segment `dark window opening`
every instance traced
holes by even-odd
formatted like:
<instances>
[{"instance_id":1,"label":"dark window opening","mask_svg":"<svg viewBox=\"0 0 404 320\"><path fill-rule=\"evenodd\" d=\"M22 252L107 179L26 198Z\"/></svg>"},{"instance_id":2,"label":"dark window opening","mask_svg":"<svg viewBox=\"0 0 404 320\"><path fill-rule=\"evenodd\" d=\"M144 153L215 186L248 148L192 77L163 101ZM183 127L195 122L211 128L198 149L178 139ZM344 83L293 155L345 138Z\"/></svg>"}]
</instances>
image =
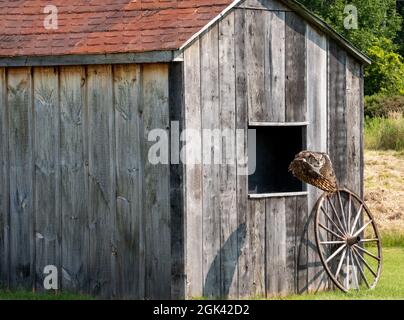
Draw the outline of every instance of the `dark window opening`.
<instances>
[{"instance_id":1,"label":"dark window opening","mask_svg":"<svg viewBox=\"0 0 404 320\"><path fill-rule=\"evenodd\" d=\"M305 185L295 178L288 170L289 165L297 154L305 148L305 139L304 139L306 127L298 126L273 126L269 127L249 127L256 130L256 139L255 172L249 176L249 194L287 193L305 191ZM254 165L252 156L254 155L249 154L249 169ZM249 140L249 144L255 142ZM249 146L249 150L255 149Z\"/></svg>"}]
</instances>

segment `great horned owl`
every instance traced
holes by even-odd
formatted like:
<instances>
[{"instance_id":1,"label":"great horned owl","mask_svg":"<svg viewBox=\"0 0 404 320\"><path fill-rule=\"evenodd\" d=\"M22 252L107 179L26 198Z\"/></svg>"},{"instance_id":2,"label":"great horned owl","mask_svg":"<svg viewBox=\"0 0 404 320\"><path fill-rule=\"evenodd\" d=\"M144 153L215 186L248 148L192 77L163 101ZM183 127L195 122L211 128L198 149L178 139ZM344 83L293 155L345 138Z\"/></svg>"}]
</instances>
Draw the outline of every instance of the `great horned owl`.
<instances>
[{"instance_id":1,"label":"great horned owl","mask_svg":"<svg viewBox=\"0 0 404 320\"><path fill-rule=\"evenodd\" d=\"M334 172L330 158L327 154L323 153L307 151L301 151L295 158L289 166L289 170L295 177L304 182L313 185L318 188L322 190L327 192L332 193L336 192L338 188L337 180Z\"/></svg>"}]
</instances>

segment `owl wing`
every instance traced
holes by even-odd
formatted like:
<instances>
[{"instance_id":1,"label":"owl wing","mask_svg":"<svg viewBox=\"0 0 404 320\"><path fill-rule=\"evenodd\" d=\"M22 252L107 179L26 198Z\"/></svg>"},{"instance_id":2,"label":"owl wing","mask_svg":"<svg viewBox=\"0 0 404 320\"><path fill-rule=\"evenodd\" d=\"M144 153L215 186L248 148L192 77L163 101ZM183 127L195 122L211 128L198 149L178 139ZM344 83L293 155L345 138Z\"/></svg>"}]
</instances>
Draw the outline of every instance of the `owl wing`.
<instances>
[{"instance_id":1,"label":"owl wing","mask_svg":"<svg viewBox=\"0 0 404 320\"><path fill-rule=\"evenodd\" d=\"M334 169L333 168L332 162L328 154L323 154L323 158L325 161L325 163L320 170L320 173L325 180L326 178L326 180L337 188L337 180Z\"/></svg>"}]
</instances>

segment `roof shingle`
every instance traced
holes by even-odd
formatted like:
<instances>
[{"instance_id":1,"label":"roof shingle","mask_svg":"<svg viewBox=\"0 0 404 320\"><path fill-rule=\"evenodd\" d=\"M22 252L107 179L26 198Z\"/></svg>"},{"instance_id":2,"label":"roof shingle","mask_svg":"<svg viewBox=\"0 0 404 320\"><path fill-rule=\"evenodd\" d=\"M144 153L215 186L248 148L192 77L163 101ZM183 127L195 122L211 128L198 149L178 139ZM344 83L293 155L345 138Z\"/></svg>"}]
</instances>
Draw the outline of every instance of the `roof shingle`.
<instances>
[{"instance_id":1,"label":"roof shingle","mask_svg":"<svg viewBox=\"0 0 404 320\"><path fill-rule=\"evenodd\" d=\"M179 48L187 40L232 3L233 0L67 0L0 0L0 56L32 56L55 55L84 54L98 54L174 50ZM44 12L44 7L50 4L55 5L58 11L58 28L47 30L44 26L44 21L47 16Z\"/></svg>"}]
</instances>

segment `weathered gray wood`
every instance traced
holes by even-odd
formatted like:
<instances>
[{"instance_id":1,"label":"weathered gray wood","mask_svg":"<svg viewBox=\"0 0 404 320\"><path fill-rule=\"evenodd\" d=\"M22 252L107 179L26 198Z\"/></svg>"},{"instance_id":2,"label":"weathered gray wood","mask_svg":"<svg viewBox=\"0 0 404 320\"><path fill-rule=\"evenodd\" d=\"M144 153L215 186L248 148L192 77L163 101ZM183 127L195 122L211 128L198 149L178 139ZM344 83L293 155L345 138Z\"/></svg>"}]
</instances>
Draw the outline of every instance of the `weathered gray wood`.
<instances>
[{"instance_id":1,"label":"weathered gray wood","mask_svg":"<svg viewBox=\"0 0 404 320\"><path fill-rule=\"evenodd\" d=\"M173 227L171 231L171 299L184 299L186 286L186 270L185 249L186 241L185 234L186 226L184 200L184 163L180 161L180 156L179 152L184 147L184 143L178 140L177 133L183 132L184 128L184 69L182 63L171 63L169 69L169 108L170 114L171 144L170 190L171 212L171 224ZM175 143L177 147L173 147Z\"/></svg>"},{"instance_id":2,"label":"weathered gray wood","mask_svg":"<svg viewBox=\"0 0 404 320\"><path fill-rule=\"evenodd\" d=\"M220 133L218 139L213 135L210 134L211 130L221 130L220 121L219 88L218 41L219 29L217 24L207 33L201 39L201 99L202 121L202 129L209 129L206 136L202 135L203 175L202 183L203 190L203 266L202 264L204 287L204 296L213 297L220 297L220 262L220 174L219 170L222 153L222 143Z\"/></svg>"},{"instance_id":3,"label":"weathered gray wood","mask_svg":"<svg viewBox=\"0 0 404 320\"><path fill-rule=\"evenodd\" d=\"M329 61L328 72L329 82L328 87L329 93L328 115L329 119L329 126L328 130L329 134L328 141L329 154L332 161L337 178L341 187L345 186L347 182L347 162L348 160L346 154L347 139L346 104L346 52L341 49L336 43L331 41L329 44Z\"/></svg>"},{"instance_id":4,"label":"weathered gray wood","mask_svg":"<svg viewBox=\"0 0 404 320\"><path fill-rule=\"evenodd\" d=\"M170 167L168 163L164 164L152 164L148 156L148 152L143 152L144 157L143 160L145 166L144 170L143 205L143 209L145 217L145 225L146 279L146 298L161 299L166 299L170 298L171 290L171 237L170 232L171 228L170 217ZM143 66L143 79L142 84L143 100L144 132L145 150L149 150L150 146L155 142L148 142L148 136L151 130L156 129L165 130L169 129L168 75L168 66L163 64L152 64Z\"/></svg>"},{"instance_id":5,"label":"weathered gray wood","mask_svg":"<svg viewBox=\"0 0 404 320\"><path fill-rule=\"evenodd\" d=\"M326 37L310 26L308 26L307 33L307 96L308 118L309 124L307 128L307 149L320 152L327 152L327 127L328 123L327 112L327 41ZM315 222L315 206L317 201L321 195L322 191L308 184L308 194L309 192L308 203L309 220L308 231L308 291L315 291L325 289L326 281L326 275L322 266L318 252L316 247L314 226Z\"/></svg>"},{"instance_id":6,"label":"weathered gray wood","mask_svg":"<svg viewBox=\"0 0 404 320\"><path fill-rule=\"evenodd\" d=\"M286 273L286 223L286 217L285 198L280 197L278 198L273 198L266 200L266 279L266 293L268 297L282 295L286 295L288 292L287 282L285 277Z\"/></svg>"},{"instance_id":7,"label":"weathered gray wood","mask_svg":"<svg viewBox=\"0 0 404 320\"><path fill-rule=\"evenodd\" d=\"M246 10L245 15L246 22L245 27L246 36L245 40L246 50L246 62L248 94L248 103L249 121L264 121L267 115L265 103L266 94L265 81L265 24L265 12L262 11Z\"/></svg>"},{"instance_id":8,"label":"weathered gray wood","mask_svg":"<svg viewBox=\"0 0 404 320\"><path fill-rule=\"evenodd\" d=\"M186 257L187 265L186 269L187 279L187 297L194 297L203 295L202 262L202 177L201 154L201 140L200 138L192 144L188 142L186 146L185 157L185 203L186 221L187 225L186 234ZM185 104L184 125L186 129L196 130L200 133L201 123L200 73L200 43L198 39L195 43L184 51L184 98Z\"/></svg>"},{"instance_id":9,"label":"weathered gray wood","mask_svg":"<svg viewBox=\"0 0 404 320\"><path fill-rule=\"evenodd\" d=\"M79 292L87 292L88 280L87 259L89 255L88 239L88 177L87 173L85 139L86 141L85 115L87 111L85 95L86 82L85 71L84 67L61 67L60 72L60 159L61 181L61 205L62 227L61 239L62 243L62 266L61 285L63 289Z\"/></svg>"},{"instance_id":10,"label":"weathered gray wood","mask_svg":"<svg viewBox=\"0 0 404 320\"><path fill-rule=\"evenodd\" d=\"M296 267L295 271L296 283L295 291L299 294L307 293L308 289L308 223L308 200L306 196L302 196L300 197L296 197L296 228L295 233L296 241L295 239L296 257L295 255L296 263Z\"/></svg>"},{"instance_id":11,"label":"weathered gray wood","mask_svg":"<svg viewBox=\"0 0 404 320\"><path fill-rule=\"evenodd\" d=\"M111 259L117 250L112 244L112 231L114 227L115 205L114 173L113 166L114 152L113 147L114 139L112 73L111 66L90 66L87 70L88 75L87 94L89 113L89 208L89 241L90 251L89 260L90 292L104 296L112 294L111 271Z\"/></svg>"},{"instance_id":12,"label":"weathered gray wood","mask_svg":"<svg viewBox=\"0 0 404 320\"><path fill-rule=\"evenodd\" d=\"M9 286L9 163L8 159L9 157L8 134L9 136L8 127L7 93L6 68L0 68L0 173L3 178L0 184L0 285L6 288Z\"/></svg>"},{"instance_id":13,"label":"weathered gray wood","mask_svg":"<svg viewBox=\"0 0 404 320\"><path fill-rule=\"evenodd\" d=\"M34 277L34 254L35 244L34 240L33 181L33 141L32 88L31 71L28 67L18 69L9 69L7 74L8 90L9 134L10 200L10 285L11 288L21 287L32 288Z\"/></svg>"},{"instance_id":14,"label":"weathered gray wood","mask_svg":"<svg viewBox=\"0 0 404 320\"><path fill-rule=\"evenodd\" d=\"M296 257L299 249L296 245L297 208L297 197L290 197L285 199L285 210L286 232L286 268L285 279L287 291L289 293L296 293L297 284L296 280L297 272L296 274L297 268Z\"/></svg>"},{"instance_id":15,"label":"weathered gray wood","mask_svg":"<svg viewBox=\"0 0 404 320\"><path fill-rule=\"evenodd\" d=\"M286 82L285 86L286 94L286 121L306 121L307 115L306 94L306 22L296 14L292 12L287 12L285 17L286 23L285 41L286 41L285 49L286 57Z\"/></svg>"},{"instance_id":16,"label":"weathered gray wood","mask_svg":"<svg viewBox=\"0 0 404 320\"><path fill-rule=\"evenodd\" d=\"M240 222L245 224L246 232L245 242L241 250L241 255L239 261L239 289L241 297L262 297L266 295L265 280L265 213L265 200L248 200L248 209L245 221Z\"/></svg>"},{"instance_id":17,"label":"weathered gray wood","mask_svg":"<svg viewBox=\"0 0 404 320\"><path fill-rule=\"evenodd\" d=\"M349 57L347 59L346 93L347 105L346 103L347 112L346 110L347 123L346 121L347 129L347 157L349 160L347 164L347 187L360 195L361 191L361 157L361 135L362 129L361 125L362 111L361 105L360 72L360 65L353 58Z\"/></svg>"},{"instance_id":18,"label":"weathered gray wood","mask_svg":"<svg viewBox=\"0 0 404 320\"><path fill-rule=\"evenodd\" d=\"M235 98L236 108L236 129L242 133L236 135L237 169L237 188L236 192L237 206L237 222L238 226L237 237L237 255L240 255L246 239L246 225L248 201L248 165L247 161L248 151L248 111L247 88L247 75L246 64L245 41L245 10L235 10L235 61L236 83L236 94ZM244 274L245 279L245 271L247 260L240 257L238 261L237 272L238 281L240 282L240 275ZM243 294L246 295L246 289ZM239 291L239 297L242 295Z\"/></svg>"},{"instance_id":19,"label":"weathered gray wood","mask_svg":"<svg viewBox=\"0 0 404 320\"><path fill-rule=\"evenodd\" d=\"M116 216L116 228L114 232L114 240L116 247L116 282L115 286L117 294L122 297L138 299L144 297L144 268L141 273L140 263L145 258L140 254L141 231L143 227L142 216L142 162L141 145L143 141L143 135L141 127L142 116L140 112L141 94L141 65L117 65L113 67L114 83L115 142L116 150L116 201L117 205Z\"/></svg>"},{"instance_id":20,"label":"weathered gray wood","mask_svg":"<svg viewBox=\"0 0 404 320\"><path fill-rule=\"evenodd\" d=\"M274 11L290 11L290 9L284 5L279 1L271 0L247 0L245 1L244 1L238 6L239 8L250 9Z\"/></svg>"},{"instance_id":21,"label":"weathered gray wood","mask_svg":"<svg viewBox=\"0 0 404 320\"><path fill-rule=\"evenodd\" d=\"M265 76L266 110L267 116L259 121L284 122L285 120L285 39L285 12L267 12L264 14L266 23L265 36Z\"/></svg>"},{"instance_id":22,"label":"weathered gray wood","mask_svg":"<svg viewBox=\"0 0 404 320\"><path fill-rule=\"evenodd\" d=\"M0 66L7 67L38 66L67 66L90 65L117 64L124 64L159 63L170 62L178 58L178 52L169 50L165 51L157 51L133 53L94 54L67 55L61 56L56 55L44 56L30 56L8 57L0 57Z\"/></svg>"},{"instance_id":23,"label":"weathered gray wood","mask_svg":"<svg viewBox=\"0 0 404 320\"><path fill-rule=\"evenodd\" d=\"M61 219L60 212L60 187L59 154L59 105L58 68L33 68L34 92L34 136L35 146L34 150L35 178L34 182L35 194L34 202L35 220L35 250L36 290L43 290L44 270L45 266L50 265L54 265L60 268L61 263L60 256Z\"/></svg>"},{"instance_id":24,"label":"weathered gray wood","mask_svg":"<svg viewBox=\"0 0 404 320\"><path fill-rule=\"evenodd\" d=\"M219 169L220 173L220 220L221 230L220 237L221 249L220 266L221 296L230 297L237 297L238 293L238 276L237 266L238 262L237 245L237 220L236 177L237 173L236 166L236 143L235 139L236 117L235 119L236 112L235 97L236 93L235 68L235 42L234 38L235 24L235 15L232 11L219 23L219 57L220 101L220 116L222 132L224 136L222 147L222 164Z\"/></svg>"},{"instance_id":25,"label":"weathered gray wood","mask_svg":"<svg viewBox=\"0 0 404 320\"><path fill-rule=\"evenodd\" d=\"M359 90L360 98L360 115L361 119L360 126L360 184L361 182L360 189L360 195L363 200L364 196L364 168L365 170L364 147L364 106L364 68L361 64L360 71L360 92Z\"/></svg>"}]
</instances>

